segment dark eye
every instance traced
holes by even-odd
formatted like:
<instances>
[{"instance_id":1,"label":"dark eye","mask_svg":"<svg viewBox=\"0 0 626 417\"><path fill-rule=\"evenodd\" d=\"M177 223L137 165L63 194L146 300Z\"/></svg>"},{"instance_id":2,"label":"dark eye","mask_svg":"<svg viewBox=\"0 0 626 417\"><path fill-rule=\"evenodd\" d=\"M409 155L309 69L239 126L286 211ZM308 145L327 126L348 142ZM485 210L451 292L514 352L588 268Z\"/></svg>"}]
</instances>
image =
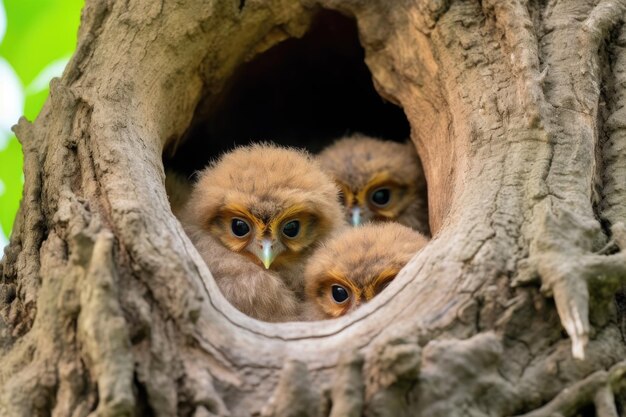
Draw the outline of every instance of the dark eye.
<instances>
[{"instance_id":1,"label":"dark eye","mask_svg":"<svg viewBox=\"0 0 626 417\"><path fill-rule=\"evenodd\" d=\"M377 206L384 207L390 202L391 192L389 188L377 188L370 196L370 200Z\"/></svg>"},{"instance_id":2,"label":"dark eye","mask_svg":"<svg viewBox=\"0 0 626 417\"><path fill-rule=\"evenodd\" d=\"M340 285L335 284L331 286L331 291L333 299L336 303L341 304L345 302L349 297L349 293L347 289Z\"/></svg>"},{"instance_id":3,"label":"dark eye","mask_svg":"<svg viewBox=\"0 0 626 417\"><path fill-rule=\"evenodd\" d=\"M250 227L249 224L245 221L241 219L237 218L233 218L231 224L231 229L234 235L238 237L243 237L247 235L250 231Z\"/></svg>"},{"instance_id":4,"label":"dark eye","mask_svg":"<svg viewBox=\"0 0 626 417\"><path fill-rule=\"evenodd\" d=\"M283 228L283 232L287 237L292 238L296 237L299 233L300 229L300 222L297 220L292 220L284 225Z\"/></svg>"}]
</instances>

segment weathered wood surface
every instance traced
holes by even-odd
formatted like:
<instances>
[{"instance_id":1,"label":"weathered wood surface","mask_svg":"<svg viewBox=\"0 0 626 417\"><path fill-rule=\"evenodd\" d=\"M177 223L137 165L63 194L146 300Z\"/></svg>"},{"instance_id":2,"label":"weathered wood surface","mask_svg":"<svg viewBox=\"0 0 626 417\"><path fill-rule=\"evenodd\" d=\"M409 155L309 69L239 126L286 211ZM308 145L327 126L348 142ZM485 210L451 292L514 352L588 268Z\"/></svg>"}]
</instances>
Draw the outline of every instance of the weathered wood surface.
<instances>
[{"instance_id":1,"label":"weathered wood surface","mask_svg":"<svg viewBox=\"0 0 626 417\"><path fill-rule=\"evenodd\" d=\"M25 193L14 232L0 267L0 414L14 416L158 415L230 415L433 416L572 415L595 404L597 416L615 416L624 403L624 315L614 298L626 274L626 150L626 32L623 28L624 1L537 1L353 0L288 1L87 0L81 24L78 49L61 79L52 82L50 98L35 123L22 120L15 129L25 152ZM219 293L207 269L170 210L164 188L163 148L183 135L200 100L215 97L238 66L287 37L301 37L320 6L356 18L367 63L380 95L404 107L427 176L431 227L435 237L378 299L351 315L331 322L271 324L251 320L230 306Z\"/></svg>"}]
</instances>

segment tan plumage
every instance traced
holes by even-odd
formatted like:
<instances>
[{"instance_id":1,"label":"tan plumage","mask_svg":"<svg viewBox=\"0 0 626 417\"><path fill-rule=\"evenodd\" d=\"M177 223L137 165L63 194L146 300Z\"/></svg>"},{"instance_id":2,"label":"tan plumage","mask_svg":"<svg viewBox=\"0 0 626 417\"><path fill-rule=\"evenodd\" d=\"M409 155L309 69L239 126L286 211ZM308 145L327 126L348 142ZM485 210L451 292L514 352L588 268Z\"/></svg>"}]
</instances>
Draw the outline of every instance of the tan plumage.
<instances>
[{"instance_id":1,"label":"tan plumage","mask_svg":"<svg viewBox=\"0 0 626 417\"><path fill-rule=\"evenodd\" d=\"M321 152L318 157L323 169L331 175L340 187L348 219L353 225L374 221L394 220L425 234L429 234L427 201L424 197L426 193L426 184L420 160L411 142L399 143L372 138L359 134L339 140ZM374 200L376 192L381 197L389 196L387 204L377 204Z\"/></svg>"},{"instance_id":2,"label":"tan plumage","mask_svg":"<svg viewBox=\"0 0 626 417\"><path fill-rule=\"evenodd\" d=\"M417 252L428 243L428 239L418 232L394 222L370 223L356 228L352 228L332 238L317 249L307 262L305 273L305 305L303 318L307 320L318 320L339 317L354 310L382 291ZM339 302L342 294L348 296L345 301Z\"/></svg>"},{"instance_id":3,"label":"tan plumage","mask_svg":"<svg viewBox=\"0 0 626 417\"><path fill-rule=\"evenodd\" d=\"M302 272L305 261L317 243L326 238L343 223L336 185L321 169L316 161L305 152L266 144L257 144L238 148L222 156L218 161L201 172L182 215L182 220L188 233L209 267L225 297L236 307L250 316L267 321L283 321L294 319L298 313L299 301L303 296Z\"/></svg>"}]
</instances>

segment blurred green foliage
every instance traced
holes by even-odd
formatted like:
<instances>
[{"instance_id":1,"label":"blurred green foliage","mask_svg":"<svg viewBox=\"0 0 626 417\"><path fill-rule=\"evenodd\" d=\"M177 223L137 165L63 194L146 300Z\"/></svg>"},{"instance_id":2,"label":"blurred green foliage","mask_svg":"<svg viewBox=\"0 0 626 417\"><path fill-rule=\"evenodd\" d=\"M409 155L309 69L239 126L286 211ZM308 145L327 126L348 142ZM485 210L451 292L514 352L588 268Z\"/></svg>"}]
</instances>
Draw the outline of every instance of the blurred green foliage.
<instances>
[{"instance_id":1,"label":"blurred green foliage","mask_svg":"<svg viewBox=\"0 0 626 417\"><path fill-rule=\"evenodd\" d=\"M21 90L21 98L7 104L17 106L23 102L23 108L18 111L31 121L37 116L48 94L48 83L52 77L59 76L76 46L76 37L80 19L80 12L85 0L0 0L0 8L4 6L6 30L2 38L3 22L0 22L0 61L4 61L4 66L13 71L19 81L18 90ZM20 200L23 186L22 165L23 159L20 146L16 139L7 131L6 126L0 126L5 131L0 133L0 175L0 248L10 232ZM7 77L0 73L0 100L9 100L6 95L2 96L2 90L9 87L9 83L16 84L14 78Z\"/></svg>"}]
</instances>

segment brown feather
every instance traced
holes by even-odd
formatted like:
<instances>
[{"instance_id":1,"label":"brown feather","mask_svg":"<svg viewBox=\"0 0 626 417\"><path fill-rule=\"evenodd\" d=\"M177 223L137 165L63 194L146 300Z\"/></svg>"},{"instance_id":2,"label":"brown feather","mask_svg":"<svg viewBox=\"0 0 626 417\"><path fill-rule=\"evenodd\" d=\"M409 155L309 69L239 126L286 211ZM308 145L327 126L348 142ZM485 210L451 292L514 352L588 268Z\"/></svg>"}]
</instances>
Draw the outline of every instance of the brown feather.
<instances>
[{"instance_id":1,"label":"brown feather","mask_svg":"<svg viewBox=\"0 0 626 417\"><path fill-rule=\"evenodd\" d=\"M361 209L363 223L370 221L395 221L429 235L427 202L425 198L426 192L426 184L422 166L414 146L411 142L401 143L381 140L358 134L339 140L321 152L318 157L323 168L333 177L340 187L345 205L349 208L358 205ZM369 200L370 194L382 185L391 189L392 197L389 205L383 208L374 206ZM347 211L348 222L351 214Z\"/></svg>"},{"instance_id":2,"label":"brown feather","mask_svg":"<svg viewBox=\"0 0 626 417\"><path fill-rule=\"evenodd\" d=\"M428 244L428 239L418 232L394 222L370 223L360 227L349 229L326 242L318 248L308 261L305 271L305 310L302 318L309 320L316 320L337 317L352 311L382 291L385 287L421 248ZM351 299L340 305L333 300L331 291L334 284L339 284L349 291Z\"/></svg>"},{"instance_id":3,"label":"brown feather","mask_svg":"<svg viewBox=\"0 0 626 417\"><path fill-rule=\"evenodd\" d=\"M226 154L200 173L189 200L181 216L185 228L209 267L218 285L228 300L244 313L261 320L284 321L293 319L303 296L303 273L304 263L317 244L343 225L343 218L336 185L321 169L316 160L305 152L266 144L257 144L238 148ZM252 245L271 238L282 251L267 270L251 249ZM250 232L244 236L237 236L230 230L233 218L241 219L250 226ZM300 233L291 239L283 234L283 226L294 218L300 222Z\"/></svg>"},{"instance_id":4,"label":"brown feather","mask_svg":"<svg viewBox=\"0 0 626 417\"><path fill-rule=\"evenodd\" d=\"M251 317L268 322L276 322L296 320L300 313L301 303L297 298L294 292L290 289L276 272L266 270L251 260L246 256L232 251L225 247L215 238L204 230L192 224L187 223L184 228L207 264L215 280L226 299L238 309Z\"/></svg>"}]
</instances>

